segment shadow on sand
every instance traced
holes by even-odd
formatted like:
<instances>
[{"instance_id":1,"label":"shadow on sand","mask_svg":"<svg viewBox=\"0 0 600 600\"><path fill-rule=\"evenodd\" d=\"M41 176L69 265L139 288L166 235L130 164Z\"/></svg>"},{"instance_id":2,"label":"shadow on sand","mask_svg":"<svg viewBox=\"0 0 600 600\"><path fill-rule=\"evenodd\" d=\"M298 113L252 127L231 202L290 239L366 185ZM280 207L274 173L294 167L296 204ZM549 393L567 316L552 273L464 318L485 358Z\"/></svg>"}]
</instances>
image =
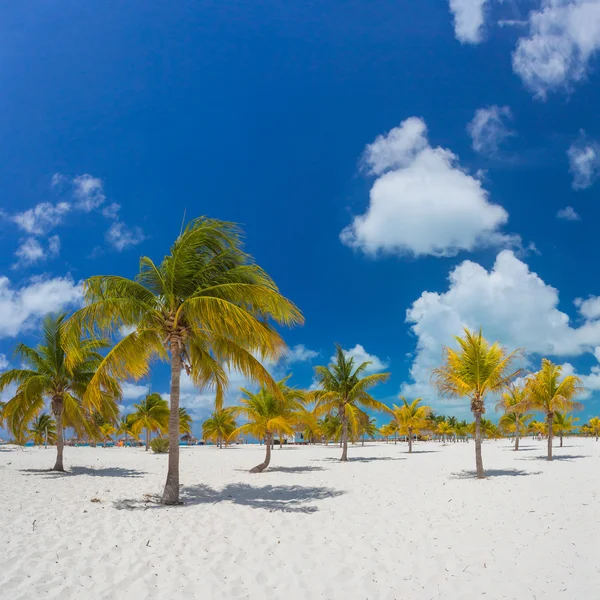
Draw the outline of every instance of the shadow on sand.
<instances>
[{"instance_id":1,"label":"shadow on sand","mask_svg":"<svg viewBox=\"0 0 600 600\"><path fill-rule=\"evenodd\" d=\"M591 456L587 455L568 455L553 455L553 461L572 461L577 459L588 458ZM534 456L534 457L530 456L521 458L518 460L529 460L542 461L551 462L547 460L547 455Z\"/></svg>"},{"instance_id":2,"label":"shadow on sand","mask_svg":"<svg viewBox=\"0 0 600 600\"><path fill-rule=\"evenodd\" d=\"M527 471L515 469L487 469L485 472L486 478L506 476L516 477L533 475L537 475L541 474L541 471ZM461 472L451 473L451 479L476 479L476 471L466 470Z\"/></svg>"},{"instance_id":3,"label":"shadow on sand","mask_svg":"<svg viewBox=\"0 0 600 600\"><path fill-rule=\"evenodd\" d=\"M229 484L221 491L217 491L205 485L199 484L195 486L190 486L182 489L181 498L184 506L225 502L271 511L302 513L310 514L318 511L318 507L309 503L339 496L346 492L323 487L279 486L270 486L256 487L245 484ZM159 504L160 498L156 496L145 496L144 501L125 499L114 502L114 508L134 510L139 509L146 510L150 508L170 508Z\"/></svg>"},{"instance_id":4,"label":"shadow on sand","mask_svg":"<svg viewBox=\"0 0 600 600\"><path fill-rule=\"evenodd\" d=\"M402 456L403 457L354 457L352 456L348 458L348 462L364 462L385 461L389 461L406 460L406 457ZM340 458L328 457L321 459L314 459L315 462L329 462L340 463Z\"/></svg>"},{"instance_id":5,"label":"shadow on sand","mask_svg":"<svg viewBox=\"0 0 600 600\"><path fill-rule=\"evenodd\" d=\"M53 471L49 469L23 469L19 471L28 474L35 474L44 475L48 477L58 477L84 475L96 477L125 477L132 478L145 476L146 472L133 469L129 469L117 467L107 468L100 468L96 469L82 466L76 466L69 470L64 472Z\"/></svg>"}]
</instances>

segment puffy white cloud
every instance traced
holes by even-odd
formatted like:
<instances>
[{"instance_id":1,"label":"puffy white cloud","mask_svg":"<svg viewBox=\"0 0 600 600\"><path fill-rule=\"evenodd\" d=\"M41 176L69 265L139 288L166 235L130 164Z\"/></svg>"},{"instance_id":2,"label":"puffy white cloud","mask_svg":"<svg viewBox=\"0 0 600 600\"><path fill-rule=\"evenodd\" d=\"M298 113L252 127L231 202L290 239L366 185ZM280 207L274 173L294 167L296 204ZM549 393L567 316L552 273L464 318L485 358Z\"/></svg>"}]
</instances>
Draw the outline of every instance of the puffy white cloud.
<instances>
[{"instance_id":1,"label":"puffy white cloud","mask_svg":"<svg viewBox=\"0 0 600 600\"><path fill-rule=\"evenodd\" d=\"M454 345L454 336L461 335L464 326L474 329L482 328L486 339L497 340L509 349L523 348L529 353L551 356L576 356L593 351L600 343L600 306L584 301L579 302L579 309L587 318L578 328L572 325L567 314L560 312L558 291L546 283L512 252L506 250L499 253L492 269L488 270L473 261L464 261L450 272L448 290L441 293L424 291L407 311L406 319L417 339L416 354L410 371L413 382L402 387L403 393L410 396L423 395L431 399L436 396L429 383L431 369L440 364L442 345Z\"/></svg>"},{"instance_id":2,"label":"puffy white cloud","mask_svg":"<svg viewBox=\"0 0 600 600\"><path fill-rule=\"evenodd\" d=\"M76 202L75 206L83 211L88 212L100 207L104 202L106 198L102 180L89 174L83 174L73 178L72 182L73 188L73 194Z\"/></svg>"},{"instance_id":3,"label":"puffy white cloud","mask_svg":"<svg viewBox=\"0 0 600 600\"><path fill-rule=\"evenodd\" d=\"M485 18L485 8L488 0L449 0L449 6L454 18L454 27L456 39L463 43L477 44L481 42L483 38L483 29Z\"/></svg>"},{"instance_id":4,"label":"puffy white cloud","mask_svg":"<svg viewBox=\"0 0 600 600\"><path fill-rule=\"evenodd\" d=\"M498 229L508 221L508 215L504 208L490 202L481 182L463 170L458 163L458 158L449 150L439 147L432 147L427 140L425 122L419 118L413 117L406 120L387 134L379 137L365 149L364 162L372 173L378 176L370 191L370 204L365 214L355 217L350 225L343 230L340 236L343 243L371 255L386 253L444 256L454 255L463 250L472 250L481 246L520 244L520 237L501 234Z\"/></svg>"},{"instance_id":5,"label":"puffy white cloud","mask_svg":"<svg viewBox=\"0 0 600 600\"><path fill-rule=\"evenodd\" d=\"M40 318L49 313L59 312L71 307L78 306L82 300L82 293L81 284L74 282L70 276L49 279L39 278L32 278L28 285L18 289L13 287L8 277L0 277L0 337L11 337L30 327Z\"/></svg>"},{"instance_id":6,"label":"puffy white cloud","mask_svg":"<svg viewBox=\"0 0 600 600\"><path fill-rule=\"evenodd\" d=\"M104 217L114 220L118 219L118 214L120 210L121 206L117 203L113 203L103 208L101 212Z\"/></svg>"},{"instance_id":7,"label":"puffy white cloud","mask_svg":"<svg viewBox=\"0 0 600 600\"><path fill-rule=\"evenodd\" d=\"M2 371L6 370L9 366L9 362L5 354L0 354L0 371Z\"/></svg>"},{"instance_id":8,"label":"puffy white cloud","mask_svg":"<svg viewBox=\"0 0 600 600\"><path fill-rule=\"evenodd\" d=\"M582 316L589 320L596 319L600 318L600 297L596 296L591 296L586 299L577 298L574 302L575 306L577 306Z\"/></svg>"},{"instance_id":9,"label":"puffy white cloud","mask_svg":"<svg viewBox=\"0 0 600 600\"><path fill-rule=\"evenodd\" d=\"M58 255L60 250L60 239L58 235L49 237L46 249L39 240L33 237L26 238L21 244L15 253L18 260L13 266L13 268L19 268L31 266L33 264L44 261L48 258L54 257Z\"/></svg>"},{"instance_id":10,"label":"puffy white cloud","mask_svg":"<svg viewBox=\"0 0 600 600\"><path fill-rule=\"evenodd\" d=\"M542 0L540 8L531 12L529 16L529 34L518 41L513 57L513 68L530 90L540 97L545 97L548 92L561 88L569 89L572 85L586 77L590 60L597 52L600 47L600 0Z\"/></svg>"},{"instance_id":11,"label":"puffy white cloud","mask_svg":"<svg viewBox=\"0 0 600 600\"><path fill-rule=\"evenodd\" d=\"M29 234L38 235L43 235L47 233L62 222L65 215L69 212L71 208L69 204L65 202L54 204L45 202L37 205L33 208L23 212L15 214L11 218L19 227Z\"/></svg>"},{"instance_id":12,"label":"puffy white cloud","mask_svg":"<svg viewBox=\"0 0 600 600\"><path fill-rule=\"evenodd\" d=\"M110 245L120 252L127 248L137 245L144 241L146 238L140 227L128 227L123 222L117 221L111 225L105 236Z\"/></svg>"},{"instance_id":13,"label":"puffy white cloud","mask_svg":"<svg viewBox=\"0 0 600 600\"><path fill-rule=\"evenodd\" d=\"M291 347L287 355L284 359L285 362L289 364L300 362L304 362L309 361L317 357L319 353L313 350L309 349L303 344L298 344L292 347Z\"/></svg>"},{"instance_id":14,"label":"puffy white cloud","mask_svg":"<svg viewBox=\"0 0 600 600\"><path fill-rule=\"evenodd\" d=\"M122 385L123 398L124 402L138 399L148 394L148 386L135 384L136 383L127 382Z\"/></svg>"},{"instance_id":15,"label":"puffy white cloud","mask_svg":"<svg viewBox=\"0 0 600 600\"><path fill-rule=\"evenodd\" d=\"M357 366L365 362L369 362L370 363L365 372L370 374L384 371L389 365L389 363L381 359L377 356L368 353L362 345L356 344L354 347L348 350L343 349L344 355L349 358L353 358L355 366ZM335 354L331 357L330 362L335 362Z\"/></svg>"},{"instance_id":16,"label":"puffy white cloud","mask_svg":"<svg viewBox=\"0 0 600 600\"><path fill-rule=\"evenodd\" d=\"M477 109L473 118L467 126L467 130L472 139L472 145L475 151L485 154L492 155L497 152L500 144L508 137L515 135L513 131L505 123L513 117L509 106L501 106L494 105L489 107Z\"/></svg>"},{"instance_id":17,"label":"puffy white cloud","mask_svg":"<svg viewBox=\"0 0 600 600\"><path fill-rule=\"evenodd\" d=\"M579 137L576 141L572 143L567 152L570 168L570 172L573 177L572 187L577 190L590 187L600 172L600 145L597 143L588 139L584 131L581 129Z\"/></svg>"},{"instance_id":18,"label":"puffy white cloud","mask_svg":"<svg viewBox=\"0 0 600 600\"><path fill-rule=\"evenodd\" d=\"M567 206L564 208L559 210L556 215L556 218L571 221L576 221L581 220L580 215L575 211L573 207Z\"/></svg>"}]
</instances>

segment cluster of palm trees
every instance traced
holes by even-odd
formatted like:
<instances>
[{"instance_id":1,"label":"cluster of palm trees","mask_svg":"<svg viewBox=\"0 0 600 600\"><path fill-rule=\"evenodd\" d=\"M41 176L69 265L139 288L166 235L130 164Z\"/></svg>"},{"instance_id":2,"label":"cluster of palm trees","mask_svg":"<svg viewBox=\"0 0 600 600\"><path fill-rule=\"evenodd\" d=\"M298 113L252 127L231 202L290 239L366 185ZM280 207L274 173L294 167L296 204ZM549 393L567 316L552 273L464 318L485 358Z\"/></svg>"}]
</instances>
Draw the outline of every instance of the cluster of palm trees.
<instances>
[{"instance_id":1,"label":"cluster of palm trees","mask_svg":"<svg viewBox=\"0 0 600 600\"><path fill-rule=\"evenodd\" d=\"M243 251L242 232L232 223L201 217L190 222L182 231L160 264L142 256L136 279L107 275L90 277L83 284L85 305L70 316L49 317L44 321L41 343L35 348L18 343L15 355L20 366L0 374L0 391L14 385L14 395L2 409L1 417L18 441L35 434L37 439L56 440L57 456L54 470L63 471L64 428L72 428L77 435L108 438L113 431L136 438L145 430L147 446L152 432L169 435L168 471L162 498L163 504L179 503L179 436L186 427L186 412L179 409L181 378L184 372L200 390L211 389L215 395L215 412L203 426L203 436L221 445L245 433L265 441L266 459L252 470L261 472L269 465L272 443L298 431L309 441L340 441L342 462L348 460L348 443L376 435L377 427L369 412L380 411L392 418L385 435L406 436L411 452L413 440L426 430L444 441L475 439L477 477L484 477L481 444L483 437L493 437L514 429L516 449L529 411L543 412L548 436L548 459L552 460L552 436L568 433L569 412L581 407L574 400L582 390L577 376L562 377L561 368L544 358L539 372L527 377L521 387L515 384L524 371L518 366L522 351L508 352L497 343L489 344L482 335L465 329L464 336L456 338L458 349L443 348L443 365L433 370L432 381L441 396L469 399L474 424L435 418L419 398L391 409L370 394L373 387L388 380L390 373L369 373L369 362L357 364L338 347L331 365L315 367L315 389L304 391L288 386L288 378L276 383L262 363L279 361L287 349L276 325L292 326L304 322L300 310L280 293L273 280ZM171 370L169 403L153 394L136 406L136 412L121 419L118 404L122 397L122 382L146 378L155 360L168 361ZM239 407L223 408L230 369L261 386L257 393L244 389ZM484 418L487 394L502 395L503 416L499 427ZM44 410L48 402L55 422L53 427L46 423Z\"/></svg>"}]
</instances>

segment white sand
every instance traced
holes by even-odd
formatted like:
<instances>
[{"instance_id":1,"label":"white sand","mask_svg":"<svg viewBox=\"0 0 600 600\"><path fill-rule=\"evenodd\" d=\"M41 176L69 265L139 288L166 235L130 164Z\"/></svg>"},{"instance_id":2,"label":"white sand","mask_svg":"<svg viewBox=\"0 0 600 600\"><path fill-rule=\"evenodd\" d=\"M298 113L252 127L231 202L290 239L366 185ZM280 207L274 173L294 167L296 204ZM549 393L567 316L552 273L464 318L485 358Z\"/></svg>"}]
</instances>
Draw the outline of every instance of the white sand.
<instances>
[{"instance_id":1,"label":"white sand","mask_svg":"<svg viewBox=\"0 0 600 600\"><path fill-rule=\"evenodd\" d=\"M54 464L54 450L0 447L0 598L165 599L191 598L350 599L550 599L589 600L600 598L600 563L598 551L600 506L600 441L568 439L552 464L542 459L546 442L525 441L522 452L513 453L508 441L484 443L484 463L492 477L480 482L460 473L474 467L473 444L416 443L414 455L406 455L406 445L382 444L350 447L351 462L340 465L338 447L288 447L274 450L271 470L255 476L243 471L263 459L263 447L250 446L219 450L213 447L182 448L182 481L186 506L171 509L143 502L144 495L161 492L167 459L138 449L66 448L66 464L74 474L64 476L38 471Z\"/></svg>"}]
</instances>

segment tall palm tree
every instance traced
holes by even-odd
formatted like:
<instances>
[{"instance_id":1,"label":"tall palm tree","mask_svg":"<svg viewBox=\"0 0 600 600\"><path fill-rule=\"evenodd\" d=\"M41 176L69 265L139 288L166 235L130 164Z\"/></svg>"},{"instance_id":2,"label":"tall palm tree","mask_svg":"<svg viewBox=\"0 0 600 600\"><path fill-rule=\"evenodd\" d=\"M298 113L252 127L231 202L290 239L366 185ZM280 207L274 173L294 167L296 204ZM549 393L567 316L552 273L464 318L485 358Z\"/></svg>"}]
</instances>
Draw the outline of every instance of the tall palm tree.
<instances>
[{"instance_id":1,"label":"tall palm tree","mask_svg":"<svg viewBox=\"0 0 600 600\"><path fill-rule=\"evenodd\" d=\"M12 383L17 383L16 394L6 404L3 413L9 428L16 438L21 439L29 422L42 412L48 399L56 422L57 444L57 458L53 470L64 471L63 455L64 447L63 428L73 427L78 434L93 434L94 426L91 420L93 412L100 413L108 422L115 422L118 417L117 401L121 396L121 390L117 379L111 376L104 377L98 386L97 392L93 395L86 394L91 382L96 376L97 370L104 359L100 351L107 347L107 343L94 337L73 339L67 345L63 332L65 314L57 316L49 316L44 319L42 327L42 342L35 348L20 344L16 345L15 353L24 367L5 371L0 377L0 391Z\"/></svg>"},{"instance_id":2,"label":"tall palm tree","mask_svg":"<svg viewBox=\"0 0 600 600\"><path fill-rule=\"evenodd\" d=\"M401 434L407 435L408 443L408 452L412 454L412 445L414 435L418 435L424 429L428 427L428 417L431 412L431 407L424 405L420 405L423 398L418 398L414 400L409 404L405 397L400 397L404 404L399 407L394 404L393 412Z\"/></svg>"},{"instance_id":3,"label":"tall palm tree","mask_svg":"<svg viewBox=\"0 0 600 600\"><path fill-rule=\"evenodd\" d=\"M139 403L134 405L135 411L133 414L133 431L138 435L145 429L145 448L148 452L150 445L150 438L151 432L162 433L167 432L169 425L169 404L157 392L146 395L146 398ZM179 443L179 436L176 442Z\"/></svg>"},{"instance_id":4,"label":"tall palm tree","mask_svg":"<svg viewBox=\"0 0 600 600\"><path fill-rule=\"evenodd\" d=\"M180 407L179 411L180 433L182 435L186 434L191 435L192 433L192 428L193 420L191 416L184 407Z\"/></svg>"},{"instance_id":5,"label":"tall palm tree","mask_svg":"<svg viewBox=\"0 0 600 600\"><path fill-rule=\"evenodd\" d=\"M371 362L364 362L356 367L354 363L354 359L345 355L340 345L336 345L335 362L327 366L317 366L315 370L317 382L320 388L312 393L321 414L328 413L334 413L340 418L342 429L342 443L343 449L340 461L348 461L347 455L349 428L356 432L357 426L357 420L360 408L387 412L391 413L389 407L373 398L367 391L379 383L387 381L390 373L365 374Z\"/></svg>"},{"instance_id":6,"label":"tall palm tree","mask_svg":"<svg viewBox=\"0 0 600 600\"><path fill-rule=\"evenodd\" d=\"M53 445L56 441L56 424L54 419L47 413L40 413L34 420L29 430L30 437L35 445L43 445L47 447L49 443Z\"/></svg>"},{"instance_id":7,"label":"tall palm tree","mask_svg":"<svg viewBox=\"0 0 600 600\"><path fill-rule=\"evenodd\" d=\"M92 396L109 373L120 378L139 379L148 373L152 359L169 360L171 369L168 472L162 500L166 504L177 504L179 500L179 409L181 375L183 368L198 387L215 389L215 410L221 409L228 380L227 369L231 368L254 381L277 387L259 359L276 360L285 352L285 343L272 324L292 325L302 323L303 317L295 305L281 295L272 279L243 252L241 230L233 223L200 217L190 222L175 241L169 254L157 265L148 256L140 259L140 271L135 280L114 276L94 276L84 283L84 294L87 306L76 312L71 321L71 329L116 333L124 326L135 327L134 331L116 343L102 362L88 392Z\"/></svg>"},{"instance_id":8,"label":"tall palm tree","mask_svg":"<svg viewBox=\"0 0 600 600\"><path fill-rule=\"evenodd\" d=\"M579 419L569 415L565 412L556 411L554 415L553 424L553 431L559 436L560 440L560 447L563 447L563 436L573 432L575 428L575 422L579 421Z\"/></svg>"},{"instance_id":9,"label":"tall palm tree","mask_svg":"<svg viewBox=\"0 0 600 600\"><path fill-rule=\"evenodd\" d=\"M545 413L548 438L548 449L547 460L552 462L552 448L554 416L557 411L564 412L583 409L583 405L573 399L585 390L581 385L581 379L574 375L568 375L561 379L562 373L562 367L546 359L542 359L541 369L527 381L527 396L519 408Z\"/></svg>"},{"instance_id":10,"label":"tall palm tree","mask_svg":"<svg viewBox=\"0 0 600 600\"><path fill-rule=\"evenodd\" d=\"M202 436L205 441L213 441L222 449L223 440L228 440L236 429L237 425L230 409L221 409L221 410L213 412L209 418L202 424Z\"/></svg>"},{"instance_id":11,"label":"tall palm tree","mask_svg":"<svg viewBox=\"0 0 600 600\"><path fill-rule=\"evenodd\" d=\"M502 396L496 406L496 410L504 413L499 422L506 430L515 434L515 441L514 450L518 452L519 446L520 434L525 428L526 421L531 417L526 414L527 410L523 408L526 404L527 395L528 391L526 386L518 386L512 385Z\"/></svg>"},{"instance_id":12,"label":"tall palm tree","mask_svg":"<svg viewBox=\"0 0 600 600\"><path fill-rule=\"evenodd\" d=\"M251 473L259 473L265 470L270 464L272 443L275 435L294 435L293 427L297 422L292 407L294 400L283 401L280 394L276 394L266 386L262 386L258 392L254 393L242 388L242 392L246 395L240 399L241 405L230 408L233 417L242 416L249 421L232 432L231 437L241 434L248 434L260 439L265 439L266 453L265 460L250 470ZM296 406L301 407L300 402Z\"/></svg>"},{"instance_id":13,"label":"tall palm tree","mask_svg":"<svg viewBox=\"0 0 600 600\"><path fill-rule=\"evenodd\" d=\"M483 338L481 330L476 334L465 327L463 337L455 336L459 347L458 351L447 347L443 349L444 364L432 371L432 380L440 395L448 397L466 397L470 399L471 410L475 420L475 449L477 478L485 478L481 447L481 419L485 411L485 398L488 393L499 393L504 391L522 371L513 366L521 354L519 350L509 353L497 343L490 344Z\"/></svg>"},{"instance_id":14,"label":"tall palm tree","mask_svg":"<svg viewBox=\"0 0 600 600\"><path fill-rule=\"evenodd\" d=\"M130 413L123 416L120 421L117 430L117 435L125 435L125 443L128 444L129 436L130 436L137 441L138 437L135 431L135 423L136 421L134 413Z\"/></svg>"}]
</instances>

